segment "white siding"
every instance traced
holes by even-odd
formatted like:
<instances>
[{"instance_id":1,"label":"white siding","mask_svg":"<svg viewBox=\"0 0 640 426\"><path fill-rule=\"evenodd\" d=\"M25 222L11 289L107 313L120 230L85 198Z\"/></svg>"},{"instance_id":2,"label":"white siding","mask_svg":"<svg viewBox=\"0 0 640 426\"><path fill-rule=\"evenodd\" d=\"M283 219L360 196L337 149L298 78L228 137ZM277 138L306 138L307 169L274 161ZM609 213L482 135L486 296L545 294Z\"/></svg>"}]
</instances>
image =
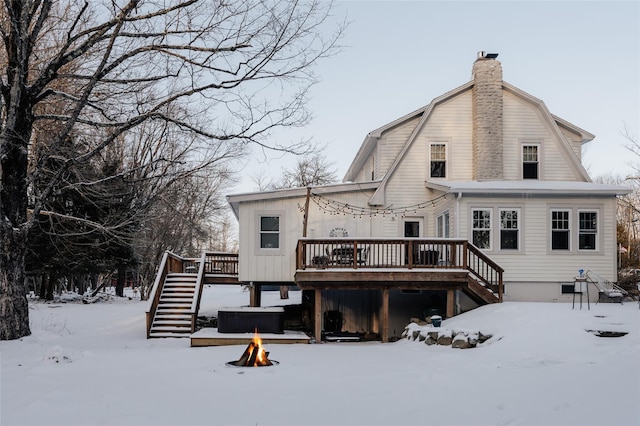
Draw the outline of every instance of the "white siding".
<instances>
[{"instance_id":1,"label":"white siding","mask_svg":"<svg viewBox=\"0 0 640 426\"><path fill-rule=\"evenodd\" d=\"M443 194L425 188L425 180L438 180L429 178L428 152L430 143L439 142L447 143L447 180L460 180L471 179L471 93L467 91L459 96L436 107L413 143L405 154L400 165L395 171L387 183L385 200L386 204L396 207L414 205L432 200L443 201L437 198ZM420 216L424 218L425 232L425 237L435 237L435 231L434 224L436 203L416 212L411 212L411 216ZM390 223L385 226L384 237L395 237L403 235L396 225Z\"/></svg>"},{"instance_id":2,"label":"white siding","mask_svg":"<svg viewBox=\"0 0 640 426\"><path fill-rule=\"evenodd\" d=\"M429 170L428 157L429 144L442 141L447 144L447 180L470 180L472 176L472 112L471 91L467 91L435 107L431 115L415 141L410 157L417 157L423 161L422 172L425 178Z\"/></svg>"},{"instance_id":3,"label":"white siding","mask_svg":"<svg viewBox=\"0 0 640 426\"><path fill-rule=\"evenodd\" d=\"M509 199L505 198L495 199L463 197L460 204L460 227L462 231L460 237L471 240L470 230L471 222L470 213L472 208L485 208L492 209L492 234L493 242L491 251L484 251L505 270L504 281L518 283L551 282L553 283L572 282L580 269L593 271L607 279L615 281L616 277L615 251L616 245L615 198L577 198L565 199L551 198ZM514 252L499 251L499 235L498 208L515 207L521 209L520 251ZM571 224L571 248L570 252L550 251L550 222L549 213L552 208L570 209L572 213ZM598 210L598 250L593 252L578 251L578 210Z\"/></svg>"},{"instance_id":4,"label":"white siding","mask_svg":"<svg viewBox=\"0 0 640 426\"><path fill-rule=\"evenodd\" d=\"M399 126L384 132L378 141L377 151L378 155L377 162L377 171L381 177L385 174L394 162L411 134L420 120L421 117L416 117Z\"/></svg>"},{"instance_id":5,"label":"white siding","mask_svg":"<svg viewBox=\"0 0 640 426\"><path fill-rule=\"evenodd\" d=\"M544 180L559 180L572 181L578 179L572 169L564 151L560 146L561 142L543 118L540 110L533 104L526 102L520 98L508 92L503 92L503 142L504 176L505 180L522 180L522 159L521 152L523 143L540 143L540 171L539 179Z\"/></svg>"},{"instance_id":6,"label":"white siding","mask_svg":"<svg viewBox=\"0 0 640 426\"><path fill-rule=\"evenodd\" d=\"M577 157L581 162L582 156L582 144L581 139L579 135L564 128L560 127L561 132L570 144L572 149Z\"/></svg>"},{"instance_id":7,"label":"white siding","mask_svg":"<svg viewBox=\"0 0 640 426\"><path fill-rule=\"evenodd\" d=\"M295 271L295 251L298 239L303 236L303 214L301 210L305 203L305 197L245 202L240 203L239 225L239 280L243 282L292 282ZM344 228L350 236L372 237L372 219L367 215L362 217L342 214L336 215L310 201L309 208L309 219L307 229L307 238L328 238L333 228ZM283 215L280 222L280 250L269 253L259 249L259 214ZM324 196L328 200L333 200L358 206L367 206L367 202L372 194L369 190L344 194L331 194Z\"/></svg>"}]
</instances>

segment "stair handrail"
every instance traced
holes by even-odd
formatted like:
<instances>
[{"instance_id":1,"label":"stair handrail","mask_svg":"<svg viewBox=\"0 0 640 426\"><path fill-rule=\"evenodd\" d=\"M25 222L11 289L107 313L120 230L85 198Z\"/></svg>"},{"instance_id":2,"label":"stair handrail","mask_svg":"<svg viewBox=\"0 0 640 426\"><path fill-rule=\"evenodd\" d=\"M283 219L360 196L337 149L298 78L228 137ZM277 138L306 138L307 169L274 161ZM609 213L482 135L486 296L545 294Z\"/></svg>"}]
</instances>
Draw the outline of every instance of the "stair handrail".
<instances>
[{"instance_id":1,"label":"stair handrail","mask_svg":"<svg viewBox=\"0 0 640 426\"><path fill-rule=\"evenodd\" d=\"M170 258L178 260L182 263L182 258L179 256L167 250L163 255L153 286L149 295L149 303L146 312L146 322L147 338L150 338L151 328L154 316L155 316L166 277L169 272L183 272L181 271L171 271L171 265Z\"/></svg>"},{"instance_id":2,"label":"stair handrail","mask_svg":"<svg viewBox=\"0 0 640 426\"><path fill-rule=\"evenodd\" d=\"M620 293L625 296L628 295L628 292L616 284L604 278L598 274L591 270L586 270L586 276L590 282L592 282L599 290L601 292L608 294L615 291Z\"/></svg>"},{"instance_id":3,"label":"stair handrail","mask_svg":"<svg viewBox=\"0 0 640 426\"><path fill-rule=\"evenodd\" d=\"M191 333L194 333L200 304L205 273L205 267L207 255L207 252L203 252L200 259L197 277L195 285L194 294L192 303L190 311L191 319Z\"/></svg>"},{"instance_id":4,"label":"stair handrail","mask_svg":"<svg viewBox=\"0 0 640 426\"><path fill-rule=\"evenodd\" d=\"M473 244L469 242L465 242L466 249L464 255L464 265L466 269L473 273L475 279L486 288L493 292L497 290L499 302L503 301L504 286L503 281L503 277L504 269ZM474 268L474 265L481 263L479 262L472 261L472 257L482 262L485 268ZM486 269L483 271L479 270L481 269ZM495 275L495 279L491 278Z\"/></svg>"}]
</instances>

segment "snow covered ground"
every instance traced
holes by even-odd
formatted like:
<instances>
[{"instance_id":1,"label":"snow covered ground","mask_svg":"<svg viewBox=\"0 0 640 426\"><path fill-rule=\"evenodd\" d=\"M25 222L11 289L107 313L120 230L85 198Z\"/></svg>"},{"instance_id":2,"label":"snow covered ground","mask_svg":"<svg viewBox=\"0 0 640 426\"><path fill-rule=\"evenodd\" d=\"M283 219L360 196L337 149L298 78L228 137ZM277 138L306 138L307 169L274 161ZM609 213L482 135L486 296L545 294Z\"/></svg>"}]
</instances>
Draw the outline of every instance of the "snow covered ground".
<instances>
[{"instance_id":1,"label":"snow covered ground","mask_svg":"<svg viewBox=\"0 0 640 426\"><path fill-rule=\"evenodd\" d=\"M239 359L244 346L190 348L188 339L145 339L145 311L147 302L116 298L88 305L80 303L30 303L31 336L15 341L1 341L0 425L28 425L636 425L640 425L640 310L637 303L585 305L573 310L570 304L510 303L483 307L443 322L443 327L477 330L493 334L493 338L478 348L462 350L405 340L394 343L331 343L300 345L269 345L265 348L280 365L260 368L232 368L225 363ZM219 307L247 305L249 294L236 287L211 286L204 292L202 310L211 314ZM625 337L597 337L586 329L629 332ZM270 292L263 296L263 305L279 305L278 292ZM299 300L299 292L291 292L290 303Z\"/></svg>"}]
</instances>

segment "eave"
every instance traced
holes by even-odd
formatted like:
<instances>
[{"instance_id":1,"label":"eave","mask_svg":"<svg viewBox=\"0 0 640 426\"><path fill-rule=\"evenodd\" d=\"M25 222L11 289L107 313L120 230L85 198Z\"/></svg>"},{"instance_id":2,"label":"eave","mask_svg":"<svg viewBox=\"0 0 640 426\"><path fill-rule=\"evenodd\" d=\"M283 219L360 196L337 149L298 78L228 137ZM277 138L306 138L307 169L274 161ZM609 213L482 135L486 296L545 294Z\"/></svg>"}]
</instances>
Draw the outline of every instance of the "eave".
<instances>
[{"instance_id":1,"label":"eave","mask_svg":"<svg viewBox=\"0 0 640 426\"><path fill-rule=\"evenodd\" d=\"M226 196L227 201L230 206L235 217L239 219L239 206L241 202L246 202L306 197L307 188L289 188L283 189L235 194L231 194ZM333 194L356 191L367 190L375 190L380 183L379 179L378 181L373 181L354 183L343 183L311 187L312 191L317 194Z\"/></svg>"}]
</instances>

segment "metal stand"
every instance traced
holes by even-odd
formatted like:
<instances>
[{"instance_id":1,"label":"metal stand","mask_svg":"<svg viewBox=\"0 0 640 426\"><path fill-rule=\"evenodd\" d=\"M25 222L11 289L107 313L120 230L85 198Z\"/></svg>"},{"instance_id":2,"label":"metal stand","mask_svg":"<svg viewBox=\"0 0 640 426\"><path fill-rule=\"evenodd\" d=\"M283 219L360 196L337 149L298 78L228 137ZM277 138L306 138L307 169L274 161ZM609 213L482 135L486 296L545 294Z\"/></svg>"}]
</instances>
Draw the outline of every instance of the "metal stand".
<instances>
[{"instance_id":1,"label":"metal stand","mask_svg":"<svg viewBox=\"0 0 640 426\"><path fill-rule=\"evenodd\" d=\"M582 309L582 301L583 295L586 291L586 295L588 310L590 310L589 294L587 278L582 276L577 276L579 277L575 277L574 285L573 300L572 309L576 308L575 307L575 302L576 294L580 294L580 309Z\"/></svg>"}]
</instances>

